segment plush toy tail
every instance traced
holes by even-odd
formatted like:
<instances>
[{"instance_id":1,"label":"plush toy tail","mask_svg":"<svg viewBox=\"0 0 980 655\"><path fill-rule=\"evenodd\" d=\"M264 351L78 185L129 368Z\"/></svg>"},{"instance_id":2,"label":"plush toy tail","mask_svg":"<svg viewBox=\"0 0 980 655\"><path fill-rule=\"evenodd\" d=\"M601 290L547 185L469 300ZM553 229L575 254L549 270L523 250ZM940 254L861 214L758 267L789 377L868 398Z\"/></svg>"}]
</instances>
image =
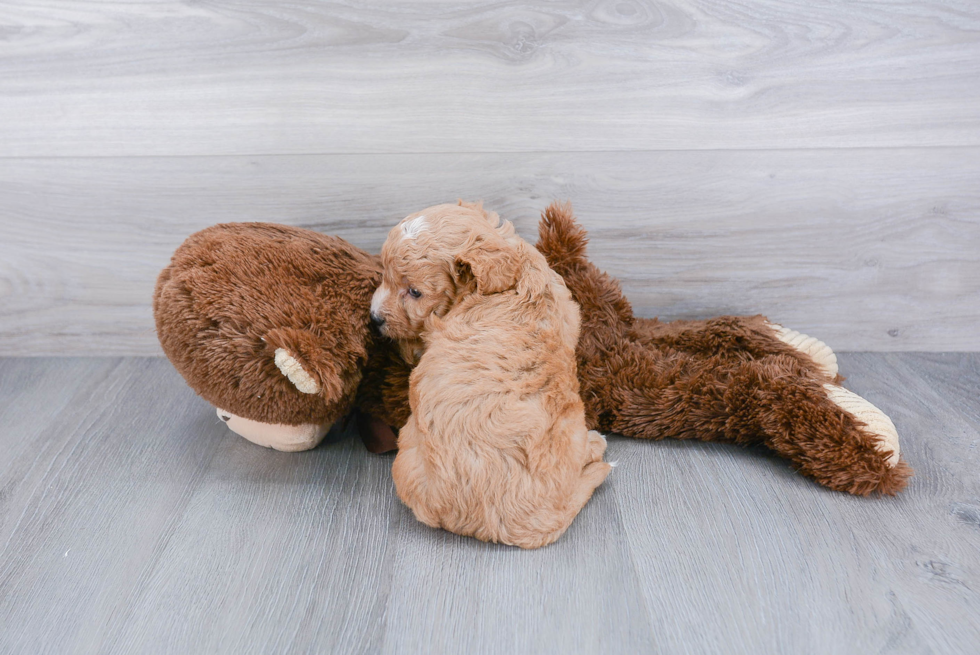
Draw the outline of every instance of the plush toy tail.
<instances>
[{"instance_id":1,"label":"plush toy tail","mask_svg":"<svg viewBox=\"0 0 980 655\"><path fill-rule=\"evenodd\" d=\"M629 333L633 320L632 309L616 280L598 269L586 256L587 235L585 230L576 222L570 204L552 203L543 213L539 226L539 240L536 247L545 257L550 267L562 277L573 298L580 306L581 328L579 340L576 350L581 396L585 406L587 423L592 430L611 431L618 401L611 387L611 371L620 369L623 348L628 348L631 341Z\"/></svg>"},{"instance_id":2,"label":"plush toy tail","mask_svg":"<svg viewBox=\"0 0 980 655\"><path fill-rule=\"evenodd\" d=\"M544 210L539 227L539 240L537 247L547 258L550 266L556 271L581 266L586 261L587 232L576 222L570 202L561 203L556 201Z\"/></svg>"},{"instance_id":3,"label":"plush toy tail","mask_svg":"<svg viewBox=\"0 0 980 655\"><path fill-rule=\"evenodd\" d=\"M544 210L539 226L539 239L536 247L545 257L550 267L562 277L582 311L582 335L585 340L598 329L608 333L611 326L616 325L626 328L633 322L632 308L616 280L600 270L588 260L586 253L587 233L576 221L570 204L554 202Z\"/></svg>"}]
</instances>

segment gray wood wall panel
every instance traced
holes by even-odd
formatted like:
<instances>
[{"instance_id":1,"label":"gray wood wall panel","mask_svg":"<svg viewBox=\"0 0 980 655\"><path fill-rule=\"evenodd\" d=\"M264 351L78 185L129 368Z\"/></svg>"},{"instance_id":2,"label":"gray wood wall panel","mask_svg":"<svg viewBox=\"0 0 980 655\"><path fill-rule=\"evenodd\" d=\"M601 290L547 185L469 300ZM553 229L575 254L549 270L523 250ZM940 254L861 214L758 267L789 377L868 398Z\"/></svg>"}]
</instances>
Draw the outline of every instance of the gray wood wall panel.
<instances>
[{"instance_id":1,"label":"gray wood wall panel","mask_svg":"<svg viewBox=\"0 0 980 655\"><path fill-rule=\"evenodd\" d=\"M610 436L608 458L620 464L559 542L531 553L462 538L420 525L394 495L389 458L369 455L355 439L292 455L262 449L230 433L163 359L95 358L0 359L0 653L410 653L414 652L539 653L711 652L716 653L973 653L980 640L980 484L976 471L980 426L980 354L861 353L840 356L848 386L891 414L901 435L903 454L917 470L908 489L896 498L857 498L823 489L762 452L717 444L636 441Z\"/></svg>"},{"instance_id":2,"label":"gray wood wall panel","mask_svg":"<svg viewBox=\"0 0 980 655\"><path fill-rule=\"evenodd\" d=\"M174 249L191 232L222 221L271 220L337 234L368 250L378 251L390 225L409 212L459 197L484 200L534 241L539 211L553 199L570 199L592 236L591 257L621 280L639 315L679 318L761 313L821 338L840 350L980 350L980 148L936 148L706 152L426 155L364 155L178 158L0 159L0 197L4 198L0 235L0 354L159 354L149 307L154 280Z\"/></svg>"},{"instance_id":3,"label":"gray wood wall panel","mask_svg":"<svg viewBox=\"0 0 980 655\"><path fill-rule=\"evenodd\" d=\"M641 315L671 318L762 312L846 350L980 350L980 83L980 5L969 0L904 0L809 3L787 0L724 2L609 0L384 2L380 0L116 3L12 0L0 4L0 354L157 354L148 301L154 277L176 245L192 231L221 220L273 220L335 232L366 248L377 249L390 222L414 209L456 197L483 198L532 237L534 216L551 198L571 198L593 234L593 257L621 279Z\"/></svg>"},{"instance_id":4,"label":"gray wood wall panel","mask_svg":"<svg viewBox=\"0 0 980 655\"><path fill-rule=\"evenodd\" d=\"M980 7L970 0L812 2L757 0L752 3L618 0L546 2L355 2L120 3L13 0L0 5L0 145L5 156L171 155L531 151L980 145Z\"/></svg>"}]
</instances>

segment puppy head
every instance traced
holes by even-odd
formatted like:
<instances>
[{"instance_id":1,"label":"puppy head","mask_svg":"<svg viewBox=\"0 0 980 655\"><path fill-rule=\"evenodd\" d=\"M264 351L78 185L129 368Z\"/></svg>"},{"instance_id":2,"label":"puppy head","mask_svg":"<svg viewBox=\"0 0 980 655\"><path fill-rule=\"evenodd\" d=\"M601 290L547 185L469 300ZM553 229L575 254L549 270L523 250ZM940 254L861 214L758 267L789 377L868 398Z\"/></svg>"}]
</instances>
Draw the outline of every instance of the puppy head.
<instances>
[{"instance_id":1,"label":"puppy head","mask_svg":"<svg viewBox=\"0 0 980 655\"><path fill-rule=\"evenodd\" d=\"M495 213L484 211L480 205L461 202L455 205L438 205L408 216L391 230L381 252L383 279L372 299L371 318L385 336L401 341L418 340L430 316L442 317L463 298L474 293L487 295L508 290L516 284L520 266L518 240L509 221L501 222Z\"/></svg>"}]
</instances>

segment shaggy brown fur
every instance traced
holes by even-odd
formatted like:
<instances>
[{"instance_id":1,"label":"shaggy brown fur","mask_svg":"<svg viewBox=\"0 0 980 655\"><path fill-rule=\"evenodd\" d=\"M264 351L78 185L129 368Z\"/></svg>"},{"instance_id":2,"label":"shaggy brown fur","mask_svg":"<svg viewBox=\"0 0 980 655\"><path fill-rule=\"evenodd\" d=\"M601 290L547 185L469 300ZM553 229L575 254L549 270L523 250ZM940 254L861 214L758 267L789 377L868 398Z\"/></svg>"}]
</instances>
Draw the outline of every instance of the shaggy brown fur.
<instances>
[{"instance_id":1,"label":"shaggy brown fur","mask_svg":"<svg viewBox=\"0 0 980 655\"><path fill-rule=\"evenodd\" d=\"M636 319L617 282L597 269L586 257L586 233L576 224L569 205L554 204L543 213L537 247L562 277L582 311L582 332L577 348L579 380L590 428L641 438L682 438L764 445L793 462L800 472L830 488L862 496L875 491L893 495L904 487L913 470L902 460L892 468L887 463L890 452L880 448L879 439L853 416L828 398L827 388L840 380L829 376L806 355L778 339L764 317L722 317L710 320L661 323L654 319Z\"/></svg>"},{"instance_id":2,"label":"shaggy brown fur","mask_svg":"<svg viewBox=\"0 0 980 655\"><path fill-rule=\"evenodd\" d=\"M217 224L191 236L174 252L170 265L161 272L154 293L154 310L158 337L167 356L191 386L211 404L240 416L263 423L292 425L333 423L351 409L363 372L371 382L357 405L397 426L408 417L403 391L397 392L398 400L385 402L382 379L390 378L396 385L400 375L407 378L407 367L397 358L387 340L376 339L369 328L369 299L380 281L380 260L341 239L298 228L262 223ZM286 349L319 385L319 393L302 393L277 369L273 355L278 348Z\"/></svg>"},{"instance_id":3,"label":"shaggy brown fur","mask_svg":"<svg viewBox=\"0 0 980 655\"><path fill-rule=\"evenodd\" d=\"M561 279L548 268L543 256L515 234L511 225L473 205L440 205L408 217L392 230L381 252L385 275L372 304L372 315L386 334L409 345L403 351L416 355L419 342L423 344L420 360L411 375L409 400L412 412L398 439L399 451L391 470L398 494L424 524L483 540L537 549L562 535L611 468L602 459L606 440L587 429L575 371L575 349L579 327L578 309Z\"/></svg>"}]
</instances>

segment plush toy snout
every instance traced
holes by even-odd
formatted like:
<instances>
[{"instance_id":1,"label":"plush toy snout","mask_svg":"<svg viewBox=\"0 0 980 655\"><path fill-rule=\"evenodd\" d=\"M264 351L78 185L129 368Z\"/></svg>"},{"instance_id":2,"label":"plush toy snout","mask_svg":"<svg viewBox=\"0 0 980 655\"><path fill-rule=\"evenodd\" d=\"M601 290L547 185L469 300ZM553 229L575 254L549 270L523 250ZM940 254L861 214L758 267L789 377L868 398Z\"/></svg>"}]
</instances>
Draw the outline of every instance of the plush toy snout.
<instances>
[{"instance_id":1,"label":"plush toy snout","mask_svg":"<svg viewBox=\"0 0 980 655\"><path fill-rule=\"evenodd\" d=\"M331 427L329 423L321 425L309 424L294 426L279 424L262 423L237 416L217 407L217 414L220 419L225 422L229 429L251 442L264 447L286 452L294 452L312 449L321 442Z\"/></svg>"}]
</instances>

